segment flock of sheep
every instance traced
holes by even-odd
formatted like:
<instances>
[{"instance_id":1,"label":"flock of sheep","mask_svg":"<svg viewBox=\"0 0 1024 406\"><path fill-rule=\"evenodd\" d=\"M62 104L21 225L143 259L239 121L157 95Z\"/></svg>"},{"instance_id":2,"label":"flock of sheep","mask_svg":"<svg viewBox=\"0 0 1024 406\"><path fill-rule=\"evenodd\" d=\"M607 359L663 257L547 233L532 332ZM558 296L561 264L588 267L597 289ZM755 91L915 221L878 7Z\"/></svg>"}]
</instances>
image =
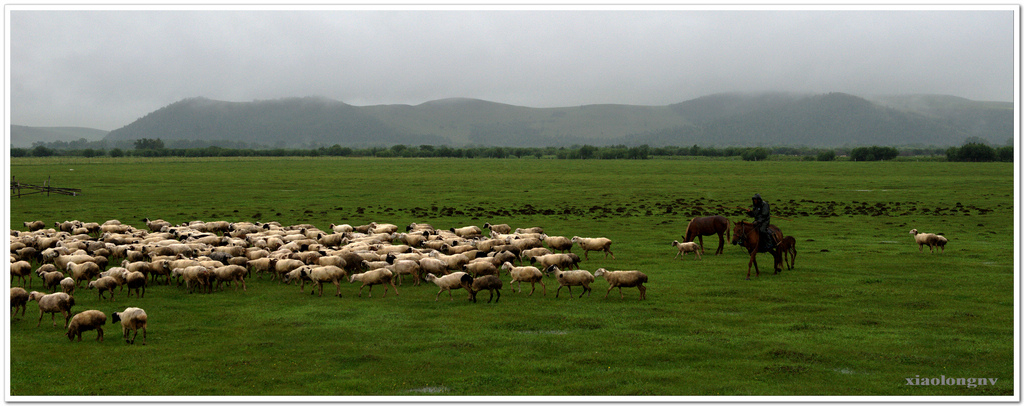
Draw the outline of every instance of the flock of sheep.
<instances>
[{"instance_id":1,"label":"flock of sheep","mask_svg":"<svg viewBox=\"0 0 1024 406\"><path fill-rule=\"evenodd\" d=\"M128 287L128 297L144 298L147 285L175 283L189 292L210 292L231 284L246 290L245 279L254 276L298 284L301 292L309 282L312 292L322 296L324 283L336 285L336 296L341 296L341 282L360 283L359 297L366 287L371 298L373 286L383 285L385 297L390 287L396 296L404 279L418 285L425 280L438 286L435 302L444 291L464 289L475 303L477 293L486 290L500 302L503 274L510 276L509 284L531 283L531 297L538 282L546 296L545 275L551 275L559 282L556 299L562 288L582 287L579 297L589 293L595 277L603 277L609 284L606 298L612 289L626 287L636 287L645 300L647 276L639 271L611 271L601 268L592 273L578 268L581 260L571 249L579 246L588 260L590 251L603 252L614 259L609 238L547 236L540 227L513 230L506 224L484 224L489 233L476 226L438 230L427 224L409 224L402 233L395 224L332 225L325 231L309 224L283 226L278 223L198 221L178 225L162 220L143 219L148 227L141 229L112 220L101 224L67 220L50 229L41 221L23 223L28 231L11 230L11 284L20 279L21 285L31 289L34 272L42 281L43 292L11 288L12 319L20 309L23 317L28 300L39 302L39 324L47 312L56 327L55 314L63 314L68 338L81 337L81 331L97 330L97 340L102 341L107 316L98 309L72 313L76 291L96 289L99 300L114 300L115 291ZM111 323L121 322L126 343L134 343L127 335L142 328L145 345L146 313L141 309L132 307L111 315Z\"/></svg>"}]
</instances>

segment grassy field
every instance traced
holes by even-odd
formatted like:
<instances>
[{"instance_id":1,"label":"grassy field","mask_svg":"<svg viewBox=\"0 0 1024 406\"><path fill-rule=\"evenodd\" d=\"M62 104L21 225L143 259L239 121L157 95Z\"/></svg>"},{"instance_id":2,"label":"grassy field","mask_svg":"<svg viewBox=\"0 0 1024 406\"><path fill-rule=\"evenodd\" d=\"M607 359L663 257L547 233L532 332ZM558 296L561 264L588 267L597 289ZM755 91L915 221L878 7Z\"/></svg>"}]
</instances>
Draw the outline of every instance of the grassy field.
<instances>
[{"instance_id":1,"label":"grassy field","mask_svg":"<svg viewBox=\"0 0 1024 406\"><path fill-rule=\"evenodd\" d=\"M10 199L10 227L23 231L22 221L118 220L142 228L145 216L181 223L191 220L266 221L313 225L424 222L443 228L506 222L514 227L543 226L549 235L609 237L616 260L598 255L581 263L583 269L637 269L649 274L647 300L639 302L636 288L604 297L607 283L599 278L589 298L555 298L556 281L546 277L547 295L516 294L506 285L499 303L468 303L464 290L435 303L435 285L401 286L398 294L357 298L358 284L343 285L341 298L301 294L298 287L260 279L248 280L249 290L190 295L177 286L150 286L145 298L99 301L94 290L77 293L75 312L96 308L108 314L130 305L145 308L151 319L147 346L125 346L116 326L108 325L103 344L89 331L82 342L69 342L60 327L31 325L38 315L35 302L9 324L11 396L280 396L710 396L785 395L808 396L1013 396L1017 380L1014 359L1014 180L1012 164L921 162L761 162L694 160L617 161L401 159L25 159L12 159L10 171L19 181L83 189L81 197L29 195ZM761 275L745 281L748 254L731 244L716 257L717 237L705 238L706 257L675 259L672 245L693 215L724 214L736 221L754 193L761 193L778 217L772 222L797 239L797 267L772 276L770 255L760 255ZM998 378L996 385L974 386L906 386L906 378ZM950 242L943 254L919 253L909 229L946 234Z\"/></svg>"}]
</instances>

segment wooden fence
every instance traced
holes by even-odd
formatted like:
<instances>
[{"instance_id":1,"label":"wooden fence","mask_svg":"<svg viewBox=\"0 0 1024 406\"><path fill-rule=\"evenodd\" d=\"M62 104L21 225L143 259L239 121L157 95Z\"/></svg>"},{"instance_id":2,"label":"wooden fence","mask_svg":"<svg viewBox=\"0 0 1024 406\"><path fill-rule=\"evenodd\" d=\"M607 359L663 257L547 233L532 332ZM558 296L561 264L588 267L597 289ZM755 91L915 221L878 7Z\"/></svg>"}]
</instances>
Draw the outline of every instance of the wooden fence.
<instances>
[{"instance_id":1,"label":"wooden fence","mask_svg":"<svg viewBox=\"0 0 1024 406\"><path fill-rule=\"evenodd\" d=\"M45 193L48 197L51 193L64 195L77 196L81 194L81 189L69 188L60 188L50 186L50 180L49 176L42 186L19 182L15 180L15 178L12 174L11 189L12 196L20 197L24 195L40 194Z\"/></svg>"}]
</instances>

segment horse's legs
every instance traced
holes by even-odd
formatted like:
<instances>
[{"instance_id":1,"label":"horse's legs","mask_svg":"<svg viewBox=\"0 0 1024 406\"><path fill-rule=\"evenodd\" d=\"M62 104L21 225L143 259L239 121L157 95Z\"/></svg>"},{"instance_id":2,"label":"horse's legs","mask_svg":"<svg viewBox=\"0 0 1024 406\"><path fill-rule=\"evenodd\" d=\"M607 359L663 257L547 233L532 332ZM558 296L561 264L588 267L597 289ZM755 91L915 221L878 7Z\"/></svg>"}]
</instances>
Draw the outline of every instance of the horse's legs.
<instances>
[{"instance_id":1,"label":"horse's legs","mask_svg":"<svg viewBox=\"0 0 1024 406\"><path fill-rule=\"evenodd\" d=\"M723 231L718 233L719 240L719 244L715 254L716 255L722 254L724 250L724 244L725 240Z\"/></svg>"},{"instance_id":2,"label":"horse's legs","mask_svg":"<svg viewBox=\"0 0 1024 406\"><path fill-rule=\"evenodd\" d=\"M700 250L703 255L703 248L704 244L703 242L702 235L698 235L697 237L699 241L700 245Z\"/></svg>"}]
</instances>

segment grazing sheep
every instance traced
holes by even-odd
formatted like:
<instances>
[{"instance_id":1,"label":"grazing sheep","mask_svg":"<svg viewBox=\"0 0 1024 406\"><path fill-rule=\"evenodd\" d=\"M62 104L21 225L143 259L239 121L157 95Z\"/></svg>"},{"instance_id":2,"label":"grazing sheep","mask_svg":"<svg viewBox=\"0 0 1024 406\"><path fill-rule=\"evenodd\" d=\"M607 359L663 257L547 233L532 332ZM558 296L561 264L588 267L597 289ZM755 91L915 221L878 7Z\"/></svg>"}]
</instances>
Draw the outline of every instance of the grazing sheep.
<instances>
[{"instance_id":1,"label":"grazing sheep","mask_svg":"<svg viewBox=\"0 0 1024 406\"><path fill-rule=\"evenodd\" d=\"M930 248L930 252L934 253L934 247L938 246L944 254L944 247L948 241L945 237L936 234L928 233L921 233L916 229L912 229L910 232L914 237L919 246L919 252L923 252L923 246L927 245Z\"/></svg>"},{"instance_id":2,"label":"grazing sheep","mask_svg":"<svg viewBox=\"0 0 1024 406\"><path fill-rule=\"evenodd\" d=\"M507 224L495 224L485 223L483 227L489 229L493 233L507 234L511 233L511 227Z\"/></svg>"},{"instance_id":3,"label":"grazing sheep","mask_svg":"<svg viewBox=\"0 0 1024 406\"><path fill-rule=\"evenodd\" d=\"M135 290L136 296L140 298L144 297L147 283L147 278L142 272L129 272L125 278L125 283L128 288L128 298L130 298L133 289ZM141 295L139 292L141 287Z\"/></svg>"},{"instance_id":4,"label":"grazing sheep","mask_svg":"<svg viewBox=\"0 0 1024 406\"><path fill-rule=\"evenodd\" d=\"M795 258L797 254L796 246L796 239L792 236L787 236L778 244L777 251L783 254L783 263L787 265L788 269L793 269L795 265Z\"/></svg>"},{"instance_id":5,"label":"grazing sheep","mask_svg":"<svg viewBox=\"0 0 1024 406\"><path fill-rule=\"evenodd\" d=\"M29 301L34 300L38 302L40 313L39 320L37 323L37 328L41 323L41 319L45 313L51 313L51 320L53 321L57 312L65 316L65 329L71 316L70 311L75 302L73 297L65 293L59 293L45 294L37 291L29 292ZM52 325L56 327L55 320Z\"/></svg>"},{"instance_id":6,"label":"grazing sheep","mask_svg":"<svg viewBox=\"0 0 1024 406\"><path fill-rule=\"evenodd\" d=\"M609 283L609 287L605 297L606 299L613 288L619 288L620 298L624 298L621 289L623 287L637 287L640 292L640 300L646 299L646 288L642 285L648 281L647 275L639 271L608 271L603 268L599 268L594 273L594 277L604 276L605 280Z\"/></svg>"},{"instance_id":7,"label":"grazing sheep","mask_svg":"<svg viewBox=\"0 0 1024 406\"><path fill-rule=\"evenodd\" d=\"M20 278L23 286L31 287L31 277L32 267L30 263L26 261L18 261L11 264L10 263L11 284L13 285L15 277ZM28 278L26 282L26 277Z\"/></svg>"},{"instance_id":8,"label":"grazing sheep","mask_svg":"<svg viewBox=\"0 0 1024 406\"><path fill-rule=\"evenodd\" d=\"M323 283L328 282L333 283L337 289L336 296L341 297L340 288L340 281L346 277L346 272L337 266L329 265L328 266L306 267L299 268L306 278L307 278L317 285L319 296L322 297ZM311 295L314 290L311 287Z\"/></svg>"},{"instance_id":9,"label":"grazing sheep","mask_svg":"<svg viewBox=\"0 0 1024 406\"><path fill-rule=\"evenodd\" d=\"M497 275L488 275L477 278L474 278L467 274L460 277L461 286L468 291L470 300L476 303L476 294L480 291L487 290L491 293L488 302L489 304L494 297L495 292L497 292L497 299L494 300L496 304L500 299L503 283Z\"/></svg>"},{"instance_id":10,"label":"grazing sheep","mask_svg":"<svg viewBox=\"0 0 1024 406\"><path fill-rule=\"evenodd\" d=\"M305 265L306 264L302 261L294 259L281 259L275 262L274 269L274 274L272 274L272 279L280 275L283 275ZM282 277L282 282L284 282Z\"/></svg>"},{"instance_id":11,"label":"grazing sheep","mask_svg":"<svg viewBox=\"0 0 1024 406\"><path fill-rule=\"evenodd\" d=\"M610 239L602 237L596 238L587 238L575 236L570 240L575 244L579 244L585 253L585 259L589 259L588 255L589 251L605 251L605 259L610 253L614 261L615 257L614 255L610 250L610 246L612 242Z\"/></svg>"},{"instance_id":12,"label":"grazing sheep","mask_svg":"<svg viewBox=\"0 0 1024 406\"><path fill-rule=\"evenodd\" d=\"M237 265L228 265L211 269L211 276L215 278L218 289L222 289L222 282L229 282L235 281L235 287L236 291L240 282L245 292L247 290L245 284L244 277L247 271L245 267Z\"/></svg>"},{"instance_id":13,"label":"grazing sheep","mask_svg":"<svg viewBox=\"0 0 1024 406\"><path fill-rule=\"evenodd\" d=\"M542 227L531 227L529 228L517 228L515 231L516 234L533 233L539 234L543 234L544 232Z\"/></svg>"},{"instance_id":14,"label":"grazing sheep","mask_svg":"<svg viewBox=\"0 0 1024 406\"><path fill-rule=\"evenodd\" d=\"M80 343L82 340L82 332L90 330L97 330L97 341L103 342L103 334L102 326L106 323L107 317L102 311L96 310L87 310L77 314L72 317L70 322L67 326L67 330L65 334L73 342L76 334Z\"/></svg>"},{"instance_id":15,"label":"grazing sheep","mask_svg":"<svg viewBox=\"0 0 1024 406\"><path fill-rule=\"evenodd\" d=\"M94 262L84 262L80 264L73 262L69 262L66 269L70 272L71 276L75 281L76 288L83 280L88 281L94 277L99 275L100 271L100 267Z\"/></svg>"},{"instance_id":16,"label":"grazing sheep","mask_svg":"<svg viewBox=\"0 0 1024 406\"><path fill-rule=\"evenodd\" d=\"M501 268L507 271L511 275L510 288L512 283L518 282L519 291L517 292L521 293L521 286L522 282L527 282L531 283L532 287L530 294L527 296L532 296L535 290L536 283L540 283L542 286L542 292L546 297L546 287L543 281L543 273L537 268L532 266L518 267L514 267L511 262L504 262Z\"/></svg>"},{"instance_id":17,"label":"grazing sheep","mask_svg":"<svg viewBox=\"0 0 1024 406\"><path fill-rule=\"evenodd\" d=\"M393 274L391 271L385 268L372 270L359 274L354 274L350 276L350 283L357 281L362 282L359 293L360 298L363 287L370 285L368 297L372 297L372 286L379 284L384 285L384 295L381 297L386 297L389 284L395 291L395 295L398 295L397 287L395 286L392 278Z\"/></svg>"},{"instance_id":18,"label":"grazing sheep","mask_svg":"<svg viewBox=\"0 0 1024 406\"><path fill-rule=\"evenodd\" d=\"M297 280L297 284L300 284L300 292L304 292L304 286L306 282L313 283L312 279L309 278L309 274L302 272L310 266L305 265L295 269L285 274L281 275L283 283L290 284L293 280Z\"/></svg>"},{"instance_id":19,"label":"grazing sheep","mask_svg":"<svg viewBox=\"0 0 1024 406\"><path fill-rule=\"evenodd\" d=\"M148 217L143 219L150 231L155 232L159 232L165 227L169 228L174 226L170 222L160 219L150 221Z\"/></svg>"},{"instance_id":20,"label":"grazing sheep","mask_svg":"<svg viewBox=\"0 0 1024 406\"><path fill-rule=\"evenodd\" d=\"M594 275L585 270L578 270L562 271L555 265L550 265L543 272L552 274L558 281L560 285L556 292L556 299L562 287L568 287L570 298L572 297L571 286L583 286L583 292L579 295L580 299L584 293L589 294L591 289L588 285L594 281Z\"/></svg>"},{"instance_id":21,"label":"grazing sheep","mask_svg":"<svg viewBox=\"0 0 1024 406\"><path fill-rule=\"evenodd\" d=\"M425 257L418 260L422 274L432 274L436 276L443 276L449 273L448 265L447 263L436 258Z\"/></svg>"},{"instance_id":22,"label":"grazing sheep","mask_svg":"<svg viewBox=\"0 0 1024 406\"><path fill-rule=\"evenodd\" d=\"M10 289L11 295L10 302L12 314L11 312L11 316L12 320L17 313L17 309L20 307L22 310L22 317L24 317L27 306L27 303L29 299L29 293L22 288L18 287L13 287Z\"/></svg>"},{"instance_id":23,"label":"grazing sheep","mask_svg":"<svg viewBox=\"0 0 1024 406\"><path fill-rule=\"evenodd\" d=\"M678 258L682 259L687 252L695 252L695 259L701 259L702 247L696 242L683 242L681 243L676 240L672 241L672 246L678 247L678 251L673 259Z\"/></svg>"},{"instance_id":24,"label":"grazing sheep","mask_svg":"<svg viewBox=\"0 0 1024 406\"><path fill-rule=\"evenodd\" d=\"M130 307L119 313L112 313L112 323L120 322L122 326L123 337L127 344L133 344L140 328L143 332L144 338L142 345L146 345L146 330L148 318L146 313L143 309L135 307ZM129 330L135 332L130 341L128 338Z\"/></svg>"},{"instance_id":25,"label":"grazing sheep","mask_svg":"<svg viewBox=\"0 0 1024 406\"><path fill-rule=\"evenodd\" d=\"M426 274L426 279L428 282L432 282L440 288L435 298L435 302L439 299L439 295L444 291L449 291L450 300L454 300L452 298L451 290L462 288L461 279L463 276L468 275L464 272L453 272L453 273L440 277L438 277L431 273Z\"/></svg>"},{"instance_id":26,"label":"grazing sheep","mask_svg":"<svg viewBox=\"0 0 1024 406\"><path fill-rule=\"evenodd\" d=\"M70 295L74 293L76 286L74 279L70 277L66 277L60 281L60 284L62 292Z\"/></svg>"},{"instance_id":27,"label":"grazing sheep","mask_svg":"<svg viewBox=\"0 0 1024 406\"><path fill-rule=\"evenodd\" d=\"M111 296L109 300L114 301L114 288L118 287L119 285L116 280L112 277L106 276L90 282L88 284L87 289L91 289L96 288L98 291L98 296L100 300L104 299L102 294L106 291L109 291Z\"/></svg>"}]
</instances>

